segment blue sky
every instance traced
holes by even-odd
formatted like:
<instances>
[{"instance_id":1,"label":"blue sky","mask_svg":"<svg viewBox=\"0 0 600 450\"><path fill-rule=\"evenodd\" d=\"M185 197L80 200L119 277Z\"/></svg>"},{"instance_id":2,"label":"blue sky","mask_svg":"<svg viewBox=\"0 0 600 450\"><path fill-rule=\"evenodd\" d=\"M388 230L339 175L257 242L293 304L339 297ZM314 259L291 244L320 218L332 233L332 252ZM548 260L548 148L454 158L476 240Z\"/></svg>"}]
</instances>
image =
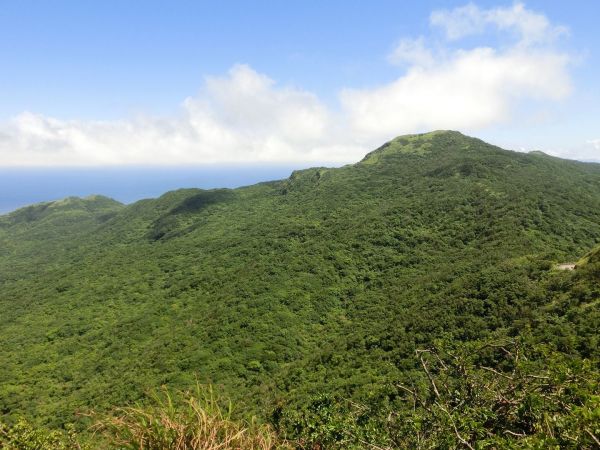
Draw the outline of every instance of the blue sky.
<instances>
[{"instance_id":1,"label":"blue sky","mask_svg":"<svg viewBox=\"0 0 600 450\"><path fill-rule=\"evenodd\" d=\"M194 2L52 1L5 0L0 9L0 166L81 166L227 163L350 162L394 135L452 127L506 147L526 150L539 149L558 156L600 161L600 33L596 23L600 13L600 2L584 1L473 2L439 1L378 1Z\"/></svg>"}]
</instances>

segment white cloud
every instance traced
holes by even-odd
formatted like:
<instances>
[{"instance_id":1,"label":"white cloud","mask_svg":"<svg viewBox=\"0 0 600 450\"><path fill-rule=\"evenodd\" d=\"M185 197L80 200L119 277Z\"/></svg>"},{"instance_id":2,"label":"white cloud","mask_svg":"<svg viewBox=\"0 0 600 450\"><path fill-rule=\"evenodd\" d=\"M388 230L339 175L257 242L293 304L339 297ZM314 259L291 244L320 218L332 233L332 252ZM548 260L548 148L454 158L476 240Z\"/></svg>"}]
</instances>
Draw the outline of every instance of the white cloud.
<instances>
[{"instance_id":1,"label":"white cloud","mask_svg":"<svg viewBox=\"0 0 600 450\"><path fill-rule=\"evenodd\" d=\"M450 39L481 32L491 25L503 32L511 31L519 34L511 47L501 48L482 47L458 50L440 43L433 52L423 37L402 39L387 59L393 64L402 65L402 73L392 82L368 89L345 88L340 91L338 108L327 107L316 95L295 87L277 85L275 81L245 65L235 65L226 76L207 78L200 93L183 101L179 115L172 117L139 117L118 121L96 121L62 120L27 112L21 114L0 128L0 165L106 165L129 164L197 164L219 162L349 162L357 160L367 151L396 135L438 129L457 129L468 132L511 120L514 110L523 102L561 100L571 91L569 71L570 56L554 49L552 41L563 29L552 25L545 16L529 11L520 3L511 7L483 10L472 4L450 11L438 11L431 14L431 25L442 27Z\"/></svg>"},{"instance_id":2,"label":"white cloud","mask_svg":"<svg viewBox=\"0 0 600 450\"><path fill-rule=\"evenodd\" d=\"M431 13L430 24L443 28L448 39L455 40L470 35L483 33L490 25L502 31L511 31L516 33L521 43L526 45L550 42L561 35L567 33L567 28L560 26L554 26L544 15L526 9L523 3L516 3L511 7L502 7L490 9L482 9L472 3L450 10L438 10Z\"/></svg>"},{"instance_id":3,"label":"white cloud","mask_svg":"<svg viewBox=\"0 0 600 450\"><path fill-rule=\"evenodd\" d=\"M572 157L582 159L586 159L591 161L600 162L600 139L595 139L587 142L583 149L579 151L573 152Z\"/></svg>"},{"instance_id":4,"label":"white cloud","mask_svg":"<svg viewBox=\"0 0 600 450\"><path fill-rule=\"evenodd\" d=\"M569 159L577 159L583 161L597 162L600 163L600 139L593 139L595 140L590 140L583 144L572 148L549 149L546 152L551 155Z\"/></svg>"},{"instance_id":5,"label":"white cloud","mask_svg":"<svg viewBox=\"0 0 600 450\"><path fill-rule=\"evenodd\" d=\"M427 68L413 67L404 75L388 85L366 90L348 89L342 92L342 103L349 115L353 128L364 135L390 136L401 130L405 132L443 128L472 130L508 120L514 103L526 99L544 99L557 100L565 97L571 89L567 70L568 56L544 51L526 52L517 48L502 53L490 48L478 48L467 51L459 51Z\"/></svg>"},{"instance_id":6,"label":"white cloud","mask_svg":"<svg viewBox=\"0 0 600 450\"><path fill-rule=\"evenodd\" d=\"M432 53L425 45L424 37L420 37L417 39L413 39L407 38L400 40L392 52L388 56L388 60L391 64L398 65L406 64L424 67L432 65L434 61Z\"/></svg>"},{"instance_id":7,"label":"white cloud","mask_svg":"<svg viewBox=\"0 0 600 450\"><path fill-rule=\"evenodd\" d=\"M140 117L130 120L110 122L64 121L26 112L16 117L5 129L6 138L0 141L0 160L3 165L95 165L130 164L193 164L217 162L244 162L255 161L274 162L287 161L344 162L360 156L364 149L348 140L339 142L335 138L336 127L330 112L315 95L298 89L276 86L274 81L243 64L232 67L227 77L208 78L200 95L184 100L180 116L171 118Z\"/></svg>"},{"instance_id":8,"label":"white cloud","mask_svg":"<svg viewBox=\"0 0 600 450\"><path fill-rule=\"evenodd\" d=\"M238 65L231 69L228 78L207 78L205 89L200 98L188 98L184 104L194 126L202 128L206 125L202 122L215 120L220 124L252 139L260 139L267 135L275 135L288 142L301 144L306 141L321 140L329 126L330 117L326 108L314 94L290 88L276 88L274 81L244 65Z\"/></svg>"},{"instance_id":9,"label":"white cloud","mask_svg":"<svg viewBox=\"0 0 600 450\"><path fill-rule=\"evenodd\" d=\"M513 111L521 102L535 100L561 100L572 91L568 69L570 57L548 45L564 29L552 25L545 16L529 11L519 2L512 7L483 10L472 3L449 11L434 11L430 16L431 25L443 27L449 39L454 40L470 34L483 32L487 26L493 25L502 31L512 30L518 32L518 38L509 48L497 49L487 47L453 50L447 46L434 53L425 46L424 39L403 40L388 58L393 62L405 62L412 63L404 74L391 83L371 89L344 89L341 94L341 100L353 128L363 137L374 136L389 137L400 132L424 131L441 127L471 131L510 120Z\"/></svg>"}]
</instances>

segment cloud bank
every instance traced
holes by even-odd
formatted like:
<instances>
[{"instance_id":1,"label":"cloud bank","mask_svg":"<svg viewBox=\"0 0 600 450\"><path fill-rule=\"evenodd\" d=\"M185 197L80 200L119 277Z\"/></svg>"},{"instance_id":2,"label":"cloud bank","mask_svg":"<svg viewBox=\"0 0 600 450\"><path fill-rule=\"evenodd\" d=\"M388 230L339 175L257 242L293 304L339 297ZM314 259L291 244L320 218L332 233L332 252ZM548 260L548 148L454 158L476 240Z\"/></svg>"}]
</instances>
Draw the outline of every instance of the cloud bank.
<instances>
[{"instance_id":1,"label":"cloud bank","mask_svg":"<svg viewBox=\"0 0 600 450\"><path fill-rule=\"evenodd\" d=\"M235 65L225 77L207 77L200 93L183 101L178 116L166 118L141 117L120 121L66 121L26 112L15 117L0 133L0 165L44 165L195 164L225 162L268 162L321 161L342 162L361 153L363 148L347 140L337 140L336 119L326 106L312 93L289 87L278 87L273 80L245 65Z\"/></svg>"},{"instance_id":2,"label":"cloud bank","mask_svg":"<svg viewBox=\"0 0 600 450\"><path fill-rule=\"evenodd\" d=\"M424 37L403 37L388 57L388 62L399 67L399 76L386 84L367 89L344 88L339 91L339 104L327 105L314 94L295 87L278 85L275 81L246 65L234 65L225 76L206 78L198 95L185 99L176 117L139 117L118 121L91 121L63 120L25 111L0 127L0 165L62 165L191 164L239 162L348 162L358 159L367 151L396 135L438 129L458 129L468 132L510 121L515 109L526 102L558 101L567 97L572 89L569 71L570 57L553 44L568 32L565 28L551 24L544 15L526 9L524 5L518 3L508 8L482 9L472 4L451 10L433 11L429 25L443 35L442 41L430 42ZM455 43L466 36L498 32L510 42L500 48L485 46L462 48Z\"/></svg>"},{"instance_id":3,"label":"cloud bank","mask_svg":"<svg viewBox=\"0 0 600 450\"><path fill-rule=\"evenodd\" d=\"M547 152L551 155L571 159L577 159L582 161L595 162L600 163L600 139L593 139L573 149L562 150L550 150Z\"/></svg>"}]
</instances>

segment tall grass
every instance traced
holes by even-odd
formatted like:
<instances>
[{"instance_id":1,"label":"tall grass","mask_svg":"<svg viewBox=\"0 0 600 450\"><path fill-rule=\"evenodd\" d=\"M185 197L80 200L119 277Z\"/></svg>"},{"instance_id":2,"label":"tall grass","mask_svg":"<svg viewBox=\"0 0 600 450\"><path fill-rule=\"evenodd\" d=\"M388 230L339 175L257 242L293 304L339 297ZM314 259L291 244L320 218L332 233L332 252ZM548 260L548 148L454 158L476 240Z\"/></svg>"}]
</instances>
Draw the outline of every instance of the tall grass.
<instances>
[{"instance_id":1,"label":"tall grass","mask_svg":"<svg viewBox=\"0 0 600 450\"><path fill-rule=\"evenodd\" d=\"M144 450L223 450L235 449L242 450L250 449L263 450L293 448L280 440L269 426L259 424L255 421L241 421L232 419L231 402L225 402L216 396L212 388L198 385L195 392L170 392L165 388L151 395L150 405L117 408L107 417L100 419L93 428L102 434L109 448Z\"/></svg>"}]
</instances>

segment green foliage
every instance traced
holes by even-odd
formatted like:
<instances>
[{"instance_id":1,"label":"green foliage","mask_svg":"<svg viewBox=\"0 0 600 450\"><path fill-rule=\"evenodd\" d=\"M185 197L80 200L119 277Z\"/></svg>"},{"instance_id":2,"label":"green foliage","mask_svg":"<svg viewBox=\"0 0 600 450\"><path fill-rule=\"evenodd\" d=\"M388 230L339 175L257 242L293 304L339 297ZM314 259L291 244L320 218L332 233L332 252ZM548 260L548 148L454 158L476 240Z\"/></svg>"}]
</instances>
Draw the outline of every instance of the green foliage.
<instances>
[{"instance_id":1,"label":"green foliage","mask_svg":"<svg viewBox=\"0 0 600 450\"><path fill-rule=\"evenodd\" d=\"M516 448L544 449L549 448L595 448L600 434L600 389L597 371L590 362L549 350L543 346L532 346L513 340L463 343L440 343L442 349L417 350L415 358L422 370L412 372L405 383L396 383L397 395L395 401L386 403L376 396L360 404L337 398L322 396L311 400L304 406L291 408L277 407L273 419L279 432L303 448L391 448L440 449L469 448L473 449Z\"/></svg>"},{"instance_id":2,"label":"green foliage","mask_svg":"<svg viewBox=\"0 0 600 450\"><path fill-rule=\"evenodd\" d=\"M12 425L23 415L40 427L59 428L90 409L105 411L144 400L146 389L165 385L184 390L198 380L216 385L240 407L234 419L256 415L267 421L275 410L281 432L307 446L333 442L359 447L367 442L394 445L389 416L410 414L401 385L411 388L413 378L428 387L416 349L433 349L440 339L447 348L498 339L520 339L533 352L530 361L553 361L556 355L568 355L574 367L585 367L598 374L600 269L596 251L587 255L574 272L552 271L559 262L576 261L600 243L600 166L561 160L544 155L509 152L453 131L399 137L356 164L335 169L317 168L294 172L288 179L232 190L184 189L126 206L102 197L74 199L29 207L0 217L0 419ZM590 389L577 408L583 408L597 391ZM502 372L504 363L499 360L488 366ZM448 426L447 416L439 411L436 420ZM545 373L550 367L538 366L533 373Z\"/></svg>"},{"instance_id":3,"label":"green foliage","mask_svg":"<svg viewBox=\"0 0 600 450\"><path fill-rule=\"evenodd\" d=\"M271 419L278 433L290 442L294 442L297 448L310 449L360 449L374 445L380 446L389 441L388 432L381 425L386 422L379 402L374 401L370 404L359 404L334 395L319 395L308 400L307 404L302 407L296 407L290 408L280 405L274 410Z\"/></svg>"},{"instance_id":4,"label":"green foliage","mask_svg":"<svg viewBox=\"0 0 600 450\"><path fill-rule=\"evenodd\" d=\"M65 430L56 430L50 431L36 427L21 417L13 426L8 426L0 423L0 448L8 450L79 450L91 448L86 445L81 443L73 428L69 427Z\"/></svg>"},{"instance_id":5,"label":"green foliage","mask_svg":"<svg viewBox=\"0 0 600 450\"><path fill-rule=\"evenodd\" d=\"M474 345L463 346L452 352L439 353L435 350L419 351L418 357L429 382L425 385L400 386L413 404L412 410L395 415L394 443L402 448L455 448L463 446L471 448L592 448L599 433L600 406L597 373L590 367L590 363L570 358L563 354L544 351L536 355L537 348L525 349L514 342L492 342L478 347Z\"/></svg>"}]
</instances>

